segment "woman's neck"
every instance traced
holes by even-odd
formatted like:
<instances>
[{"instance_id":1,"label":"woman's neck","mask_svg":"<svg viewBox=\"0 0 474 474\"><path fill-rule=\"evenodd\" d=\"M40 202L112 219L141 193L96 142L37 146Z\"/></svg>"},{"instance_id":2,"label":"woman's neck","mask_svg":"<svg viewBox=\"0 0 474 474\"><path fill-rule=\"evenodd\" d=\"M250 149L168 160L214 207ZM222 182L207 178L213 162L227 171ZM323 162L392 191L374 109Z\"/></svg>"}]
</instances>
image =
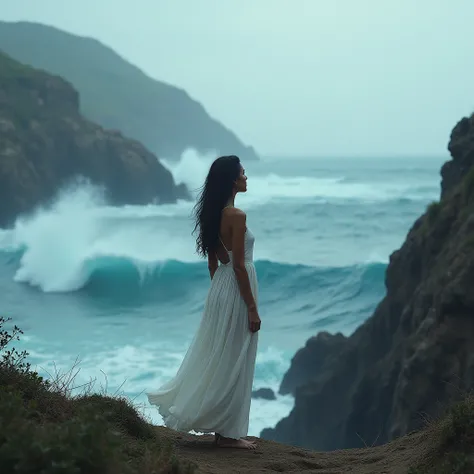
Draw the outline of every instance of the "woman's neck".
<instances>
[{"instance_id":1,"label":"woman's neck","mask_svg":"<svg viewBox=\"0 0 474 474\"><path fill-rule=\"evenodd\" d=\"M234 202L235 204L235 194L227 201L229 202L227 202L225 207L227 208L228 207L235 207Z\"/></svg>"}]
</instances>

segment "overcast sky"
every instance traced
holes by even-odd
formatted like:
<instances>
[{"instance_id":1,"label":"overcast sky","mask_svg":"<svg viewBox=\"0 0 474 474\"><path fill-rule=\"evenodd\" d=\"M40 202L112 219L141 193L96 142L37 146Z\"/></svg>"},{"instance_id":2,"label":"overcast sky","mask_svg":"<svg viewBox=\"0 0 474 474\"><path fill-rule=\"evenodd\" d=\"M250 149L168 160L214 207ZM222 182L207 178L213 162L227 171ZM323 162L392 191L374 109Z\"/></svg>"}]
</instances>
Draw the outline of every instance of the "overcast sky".
<instances>
[{"instance_id":1,"label":"overcast sky","mask_svg":"<svg viewBox=\"0 0 474 474\"><path fill-rule=\"evenodd\" d=\"M263 154L335 156L359 156L444 155L450 132L457 120L474 110L474 37L472 33L474 0L135 0L0 0L0 18L7 21L28 20L53 25L73 33L97 38L153 77L182 87L203 104L209 112Z\"/></svg>"}]
</instances>

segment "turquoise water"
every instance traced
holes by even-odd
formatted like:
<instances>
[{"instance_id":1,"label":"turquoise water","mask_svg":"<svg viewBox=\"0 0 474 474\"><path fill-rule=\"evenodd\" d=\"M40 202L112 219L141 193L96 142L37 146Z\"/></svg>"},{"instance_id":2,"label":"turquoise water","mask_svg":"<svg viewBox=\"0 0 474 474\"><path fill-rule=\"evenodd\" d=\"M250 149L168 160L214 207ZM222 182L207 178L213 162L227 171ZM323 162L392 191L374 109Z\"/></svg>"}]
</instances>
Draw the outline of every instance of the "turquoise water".
<instances>
[{"instance_id":1,"label":"turquoise water","mask_svg":"<svg viewBox=\"0 0 474 474\"><path fill-rule=\"evenodd\" d=\"M126 394L142 406L143 412L158 424L162 421L154 409L146 406L144 391L156 388L176 371L198 324L209 282L206 263L195 256L190 215L192 204L182 202L175 205L114 208L105 206L100 191L83 182L63 191L52 209L39 211L28 219L18 220L13 230L0 230L0 268L1 314L12 317L25 333L22 343L40 372L67 371L77 364L76 386L94 379L95 389ZM247 211L249 226L256 237L255 254L259 282L262 325L254 388L270 386L276 390L295 352L311 336L322 330L349 334L369 316L384 294L384 274L389 254L401 245L409 228L426 206L439 195L439 169L443 159L267 159L257 163L244 163L248 177L248 194L238 197L237 204ZM292 397L278 397L276 402L252 401L250 435L257 435L262 428L273 425L292 408ZM179 163L169 165L176 177L195 189L203 182L210 160L188 151Z\"/></svg>"}]
</instances>

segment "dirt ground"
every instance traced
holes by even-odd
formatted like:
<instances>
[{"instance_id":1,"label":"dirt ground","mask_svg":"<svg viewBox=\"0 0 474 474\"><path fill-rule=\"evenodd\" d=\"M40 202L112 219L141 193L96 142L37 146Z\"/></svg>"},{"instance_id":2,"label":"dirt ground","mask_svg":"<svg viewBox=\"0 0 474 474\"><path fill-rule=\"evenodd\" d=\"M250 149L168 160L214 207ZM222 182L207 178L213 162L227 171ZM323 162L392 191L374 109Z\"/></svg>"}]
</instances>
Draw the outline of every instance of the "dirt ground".
<instances>
[{"instance_id":1,"label":"dirt ground","mask_svg":"<svg viewBox=\"0 0 474 474\"><path fill-rule=\"evenodd\" d=\"M430 433L426 431L411 434L382 446L329 452L315 452L251 437L247 438L257 440L258 446L255 451L240 450L216 447L213 443L213 436L196 436L178 433L162 427L157 427L160 437L170 439L175 446L180 459L192 462L196 465L200 474L269 473L273 472L333 474L342 473L373 474L406 474L408 469L429 453L430 445Z\"/></svg>"}]
</instances>

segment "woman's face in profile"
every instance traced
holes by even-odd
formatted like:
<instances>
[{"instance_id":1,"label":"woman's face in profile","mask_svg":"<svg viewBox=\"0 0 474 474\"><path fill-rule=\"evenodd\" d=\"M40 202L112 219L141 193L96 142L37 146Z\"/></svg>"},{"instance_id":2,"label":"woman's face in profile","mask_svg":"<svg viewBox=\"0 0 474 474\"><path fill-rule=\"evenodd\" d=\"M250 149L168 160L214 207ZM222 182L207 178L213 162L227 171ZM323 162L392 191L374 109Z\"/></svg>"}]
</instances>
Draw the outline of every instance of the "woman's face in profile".
<instances>
[{"instance_id":1,"label":"woman's face in profile","mask_svg":"<svg viewBox=\"0 0 474 474\"><path fill-rule=\"evenodd\" d=\"M235 180L236 191L239 192L246 192L247 190L247 177L245 174L245 169L241 166L240 174L236 181Z\"/></svg>"}]
</instances>

